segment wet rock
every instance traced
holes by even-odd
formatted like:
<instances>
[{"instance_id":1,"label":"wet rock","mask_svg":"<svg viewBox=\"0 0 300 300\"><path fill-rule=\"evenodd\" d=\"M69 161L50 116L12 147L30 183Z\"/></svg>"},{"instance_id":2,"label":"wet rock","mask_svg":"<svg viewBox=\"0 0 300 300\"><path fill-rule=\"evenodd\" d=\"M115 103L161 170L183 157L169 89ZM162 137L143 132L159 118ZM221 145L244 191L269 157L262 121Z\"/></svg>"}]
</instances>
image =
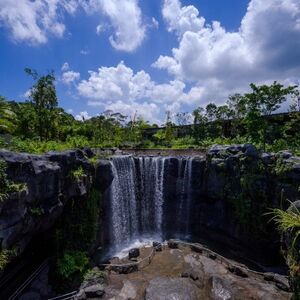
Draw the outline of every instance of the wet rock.
<instances>
[{"instance_id":1,"label":"wet rock","mask_svg":"<svg viewBox=\"0 0 300 300\"><path fill-rule=\"evenodd\" d=\"M153 242L153 246L155 250L156 251L162 251L162 244L158 242L153 241L155 242Z\"/></svg>"},{"instance_id":2,"label":"wet rock","mask_svg":"<svg viewBox=\"0 0 300 300\"><path fill-rule=\"evenodd\" d=\"M104 286L100 284L96 284L85 288L84 291L85 294L87 298L99 298L103 297L105 293L104 288Z\"/></svg>"},{"instance_id":3,"label":"wet rock","mask_svg":"<svg viewBox=\"0 0 300 300\"><path fill-rule=\"evenodd\" d=\"M240 277L247 278L248 276L247 272L241 268L236 266L229 266L228 269L230 272Z\"/></svg>"},{"instance_id":4,"label":"wet rock","mask_svg":"<svg viewBox=\"0 0 300 300\"><path fill-rule=\"evenodd\" d=\"M130 249L129 252L129 259L131 259L136 258L140 256L140 252L139 248L132 248L134 249Z\"/></svg>"},{"instance_id":5,"label":"wet rock","mask_svg":"<svg viewBox=\"0 0 300 300\"><path fill-rule=\"evenodd\" d=\"M160 299L169 300L177 299L192 300L197 300L198 298L197 293L197 289L188 279L184 278L167 278L160 277L153 279L149 282L149 286L147 287L145 296L145 300L162 300Z\"/></svg>"},{"instance_id":6,"label":"wet rock","mask_svg":"<svg viewBox=\"0 0 300 300\"><path fill-rule=\"evenodd\" d=\"M168 241L168 247L171 249L177 249L178 247L178 243L175 241Z\"/></svg>"},{"instance_id":7,"label":"wet rock","mask_svg":"<svg viewBox=\"0 0 300 300\"><path fill-rule=\"evenodd\" d=\"M201 246L195 245L191 245L190 247L192 251L200 254L203 253L203 248Z\"/></svg>"},{"instance_id":8,"label":"wet rock","mask_svg":"<svg viewBox=\"0 0 300 300\"><path fill-rule=\"evenodd\" d=\"M138 265L136 264L126 264L128 265L120 266L121 265L116 266L112 266L111 269L115 272L121 274L127 274L138 271Z\"/></svg>"},{"instance_id":9,"label":"wet rock","mask_svg":"<svg viewBox=\"0 0 300 300\"><path fill-rule=\"evenodd\" d=\"M213 253L209 253L208 257L213 260L216 260L217 256L217 255Z\"/></svg>"}]
</instances>

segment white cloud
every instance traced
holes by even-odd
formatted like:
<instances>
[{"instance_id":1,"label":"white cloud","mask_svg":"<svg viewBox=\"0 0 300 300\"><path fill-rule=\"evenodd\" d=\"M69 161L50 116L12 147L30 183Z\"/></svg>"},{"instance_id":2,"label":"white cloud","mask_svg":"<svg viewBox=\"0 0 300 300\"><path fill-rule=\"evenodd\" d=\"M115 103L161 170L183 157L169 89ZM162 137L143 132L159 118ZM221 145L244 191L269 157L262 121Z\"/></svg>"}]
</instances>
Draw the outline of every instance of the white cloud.
<instances>
[{"instance_id":1,"label":"white cloud","mask_svg":"<svg viewBox=\"0 0 300 300\"><path fill-rule=\"evenodd\" d=\"M69 84L80 79L80 74L79 72L75 72L75 71L70 70L65 72L62 75L62 79L63 83L68 84Z\"/></svg>"},{"instance_id":2,"label":"white cloud","mask_svg":"<svg viewBox=\"0 0 300 300\"><path fill-rule=\"evenodd\" d=\"M159 27L159 23L153 16L152 19L152 24L154 28L158 29Z\"/></svg>"},{"instance_id":3,"label":"white cloud","mask_svg":"<svg viewBox=\"0 0 300 300\"><path fill-rule=\"evenodd\" d=\"M12 37L15 41L28 41L32 44L37 44L46 43L48 34L51 34L58 37L62 37L65 30L65 25L61 22L58 11L61 9L66 10L70 13L74 10L75 1L67 2L69 1L49 0L32 1L26 0L20 0L16 1L6 0L1 0L0 5L0 22L10 29Z\"/></svg>"},{"instance_id":4,"label":"white cloud","mask_svg":"<svg viewBox=\"0 0 300 300\"><path fill-rule=\"evenodd\" d=\"M144 40L146 28L142 21L142 13L137 0L91 0L86 3L83 6L87 12L92 13L98 12L105 15L110 21L110 23L114 29L114 34L109 37L110 42L113 47L117 50L131 52L141 45L142 41ZM102 27L98 25L96 29L97 34L101 33Z\"/></svg>"},{"instance_id":5,"label":"white cloud","mask_svg":"<svg viewBox=\"0 0 300 300\"><path fill-rule=\"evenodd\" d=\"M188 91L185 83L179 80L174 80L167 83L158 84L151 79L150 75L143 70L135 73L132 69L126 66L124 62L120 62L116 67L100 67L97 72L93 71L89 71L89 78L86 80L81 80L77 87L79 94L88 100L88 105L93 106L99 106L106 110L108 109L121 112L128 115L132 115L137 110L139 115L152 122L158 122L163 116L164 110L171 110L175 112L179 111L182 105L189 106L194 106L199 103L199 96L204 94L203 89L194 87Z\"/></svg>"},{"instance_id":6,"label":"white cloud","mask_svg":"<svg viewBox=\"0 0 300 300\"><path fill-rule=\"evenodd\" d=\"M106 26L103 24L99 24L98 26L97 24L96 30L96 34L99 35L106 30Z\"/></svg>"},{"instance_id":7,"label":"white cloud","mask_svg":"<svg viewBox=\"0 0 300 300\"><path fill-rule=\"evenodd\" d=\"M238 30L233 32L227 31L220 23L215 21L211 24L205 24L205 19L199 15L199 11L193 6L182 6L179 0L165 0L162 12L169 31L175 32L179 40L179 46L173 49L171 56L160 56L152 66L157 68L166 70L177 79L186 82L194 82L198 97L198 102L217 101L223 102L229 93L246 90L250 82L262 83L268 81L278 80L283 81L299 78L300 68L300 2L296 0L275 0L271 1L259 0L252 0Z\"/></svg>"},{"instance_id":8,"label":"white cloud","mask_svg":"<svg viewBox=\"0 0 300 300\"><path fill-rule=\"evenodd\" d=\"M199 12L197 8L191 5L182 7L179 0L165 0L163 6L162 13L164 18L167 22L169 31L175 31L177 35L181 36L183 34L188 31L196 32L200 30L204 27L205 20L203 17L199 17Z\"/></svg>"},{"instance_id":9,"label":"white cloud","mask_svg":"<svg viewBox=\"0 0 300 300\"><path fill-rule=\"evenodd\" d=\"M70 68L68 63L66 62L62 65L61 70L62 71L64 71L62 72L69 70Z\"/></svg>"},{"instance_id":10,"label":"white cloud","mask_svg":"<svg viewBox=\"0 0 300 300\"><path fill-rule=\"evenodd\" d=\"M110 36L110 43L115 49L130 52L135 50L144 40L146 28L142 21L142 13L137 0L76 0L40 0L36 1L26 0L20 0L16 1L8 0L0 0L0 25L6 26L11 32L13 40L18 41L26 41L32 44L42 44L47 42L49 34L58 37L63 37L66 28L62 18L63 13L74 14L79 8L83 8L87 13L99 13L99 18L106 16L114 30L114 34ZM97 35L105 29L102 25L98 25L96 29Z\"/></svg>"},{"instance_id":11,"label":"white cloud","mask_svg":"<svg viewBox=\"0 0 300 300\"><path fill-rule=\"evenodd\" d=\"M85 55L86 55L90 54L90 50L85 49L81 49L83 50L80 50L80 54Z\"/></svg>"},{"instance_id":12,"label":"white cloud","mask_svg":"<svg viewBox=\"0 0 300 300\"><path fill-rule=\"evenodd\" d=\"M87 111L83 111L81 112L75 116L75 119L79 121L82 121L90 119L91 117L88 113Z\"/></svg>"}]
</instances>

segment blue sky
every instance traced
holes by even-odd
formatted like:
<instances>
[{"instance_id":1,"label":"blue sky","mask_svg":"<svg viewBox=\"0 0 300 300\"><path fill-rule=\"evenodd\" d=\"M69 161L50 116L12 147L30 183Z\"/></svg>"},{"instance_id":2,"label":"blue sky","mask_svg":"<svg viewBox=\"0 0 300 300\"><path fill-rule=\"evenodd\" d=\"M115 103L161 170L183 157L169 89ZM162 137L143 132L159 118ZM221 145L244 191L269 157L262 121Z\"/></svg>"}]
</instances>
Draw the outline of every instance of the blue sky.
<instances>
[{"instance_id":1,"label":"blue sky","mask_svg":"<svg viewBox=\"0 0 300 300\"><path fill-rule=\"evenodd\" d=\"M166 109L173 112L182 111L191 111L198 106L212 102L223 104L229 94L246 91L250 82L267 83L278 80L286 84L298 84L300 67L300 4L298 0L225 0L157 0L153 1L121 0L43 0L36 1L26 0L0 0L0 58L1 66L0 95L23 102L33 81L24 72L25 66L35 69L42 74L54 69L56 75L59 104L79 119L81 115L92 116L108 109L132 116L136 112L145 119L155 122L163 121Z\"/></svg>"}]
</instances>

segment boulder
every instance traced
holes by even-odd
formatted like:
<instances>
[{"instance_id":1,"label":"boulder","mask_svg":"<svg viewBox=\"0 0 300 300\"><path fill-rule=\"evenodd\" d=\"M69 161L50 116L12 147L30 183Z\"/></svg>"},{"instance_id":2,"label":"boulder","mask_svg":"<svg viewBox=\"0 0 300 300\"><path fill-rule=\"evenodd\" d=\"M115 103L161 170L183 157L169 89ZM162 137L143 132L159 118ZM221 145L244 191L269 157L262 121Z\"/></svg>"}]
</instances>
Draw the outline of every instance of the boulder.
<instances>
[{"instance_id":1,"label":"boulder","mask_svg":"<svg viewBox=\"0 0 300 300\"><path fill-rule=\"evenodd\" d=\"M129 250L129 259L131 259L136 258L140 256L140 252L139 248L133 248Z\"/></svg>"},{"instance_id":2,"label":"boulder","mask_svg":"<svg viewBox=\"0 0 300 300\"><path fill-rule=\"evenodd\" d=\"M104 286L100 284L96 284L85 288L84 291L85 294L87 298L99 298L103 297L105 293L104 288Z\"/></svg>"},{"instance_id":3,"label":"boulder","mask_svg":"<svg viewBox=\"0 0 300 300\"><path fill-rule=\"evenodd\" d=\"M173 240L169 241L168 242L168 247L171 249L177 249L178 247L178 243L175 241L171 241Z\"/></svg>"},{"instance_id":4,"label":"boulder","mask_svg":"<svg viewBox=\"0 0 300 300\"><path fill-rule=\"evenodd\" d=\"M197 287L190 282L189 279L183 278L170 278L158 277L151 280L146 290L145 296L145 300L162 300L160 299L169 300L179 299L190 300L198 300Z\"/></svg>"},{"instance_id":5,"label":"boulder","mask_svg":"<svg viewBox=\"0 0 300 300\"><path fill-rule=\"evenodd\" d=\"M153 241L155 242L153 242L153 247L155 250L156 251L162 251L162 244L158 242Z\"/></svg>"}]
</instances>

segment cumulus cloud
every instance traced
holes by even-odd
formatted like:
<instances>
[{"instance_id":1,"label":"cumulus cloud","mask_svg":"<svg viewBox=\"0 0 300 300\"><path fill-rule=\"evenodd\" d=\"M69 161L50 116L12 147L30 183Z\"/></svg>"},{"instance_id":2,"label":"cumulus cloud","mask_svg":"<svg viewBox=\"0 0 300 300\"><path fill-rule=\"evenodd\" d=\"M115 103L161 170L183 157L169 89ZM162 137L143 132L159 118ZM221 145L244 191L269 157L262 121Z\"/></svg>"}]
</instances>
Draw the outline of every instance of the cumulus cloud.
<instances>
[{"instance_id":1,"label":"cumulus cloud","mask_svg":"<svg viewBox=\"0 0 300 300\"><path fill-rule=\"evenodd\" d=\"M65 26L62 22L59 16L59 11L62 10L72 13L76 10L77 6L76 1L42 0L38 1L20 0L17 1L5 0L0 1L0 23L10 29L12 37L15 41L28 41L32 44L39 44L46 43L48 34L51 34L58 37L62 37L65 30Z\"/></svg>"},{"instance_id":2,"label":"cumulus cloud","mask_svg":"<svg viewBox=\"0 0 300 300\"><path fill-rule=\"evenodd\" d=\"M162 11L163 16L167 23L169 31L175 31L177 35L181 36L183 34L187 31L197 32L203 28L205 23L205 19L203 17L199 17L199 12L197 8L191 5L182 7L179 0L165 0Z\"/></svg>"},{"instance_id":3,"label":"cumulus cloud","mask_svg":"<svg viewBox=\"0 0 300 300\"><path fill-rule=\"evenodd\" d=\"M63 13L74 14L79 8L83 8L87 13L99 13L99 17L105 15L109 20L114 31L110 38L110 43L115 49L130 52L135 50L142 42L145 36L145 27L142 21L142 13L137 0L89 0L85 1L79 0L40 0L38 1L24 0L13 1L9 0L0 0L0 25L4 25L11 31L12 37L15 41L26 41L32 44L42 44L47 42L49 33L57 37L62 37L66 29L62 19ZM96 29L97 34L103 31L104 27L99 24Z\"/></svg>"},{"instance_id":4,"label":"cumulus cloud","mask_svg":"<svg viewBox=\"0 0 300 300\"><path fill-rule=\"evenodd\" d=\"M209 97L213 100L218 99L223 91L223 99L230 93L240 90L245 90L250 82L262 83L268 81L277 80L284 81L299 78L300 64L300 2L296 0L275 0L271 1L257 0L250 1L247 11L238 30L234 32L228 32L217 20L208 25L203 17L199 15L198 9L193 6L182 6L179 0L165 0L162 11L165 20L169 31L175 32L179 40L179 44L177 48L172 49L172 55L166 56L160 56L152 66L167 71L176 78L185 82L194 82L196 88L199 92L199 98Z\"/></svg>"},{"instance_id":5,"label":"cumulus cloud","mask_svg":"<svg viewBox=\"0 0 300 300\"><path fill-rule=\"evenodd\" d=\"M126 66L124 62L120 62L116 67L102 67L95 71L90 71L88 80L81 80L77 87L79 94L88 99L89 106L100 106L104 109L108 109L121 112L128 115L132 115L136 111L146 119L152 122L158 122L164 111L170 109L179 111L182 104L194 104L199 98L194 87L186 92L186 84L179 80L174 80L163 84L159 84L153 81L148 73L143 70L135 73L132 69Z\"/></svg>"},{"instance_id":6,"label":"cumulus cloud","mask_svg":"<svg viewBox=\"0 0 300 300\"><path fill-rule=\"evenodd\" d=\"M110 21L111 26L114 28L114 34L109 37L110 43L116 50L120 50L130 52L134 51L137 47L141 45L142 41L144 40L146 28L142 21L142 13L137 0L90 0L83 4L84 9L90 13L97 13L104 14ZM103 27L98 25L96 30L97 34L101 33Z\"/></svg>"},{"instance_id":7,"label":"cumulus cloud","mask_svg":"<svg viewBox=\"0 0 300 300\"><path fill-rule=\"evenodd\" d=\"M62 79L63 83L68 84L69 84L80 79L80 74L79 72L75 72L75 71L70 70L65 72L62 75Z\"/></svg>"}]
</instances>

